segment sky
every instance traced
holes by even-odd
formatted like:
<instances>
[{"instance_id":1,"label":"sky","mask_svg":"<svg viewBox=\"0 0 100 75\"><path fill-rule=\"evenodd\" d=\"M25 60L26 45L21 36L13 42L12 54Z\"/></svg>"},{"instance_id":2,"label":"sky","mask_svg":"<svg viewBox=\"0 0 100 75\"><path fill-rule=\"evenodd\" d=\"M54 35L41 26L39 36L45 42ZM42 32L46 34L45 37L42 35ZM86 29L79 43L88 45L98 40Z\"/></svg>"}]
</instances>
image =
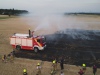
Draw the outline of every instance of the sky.
<instances>
[{"instance_id":1,"label":"sky","mask_svg":"<svg viewBox=\"0 0 100 75\"><path fill-rule=\"evenodd\" d=\"M5 8L3 9L7 9L11 8L9 9L15 8L13 9L28 10L30 12L34 12L38 13L42 12L40 13L45 12L49 13L47 12L51 13L50 12L56 13L58 12L58 13L73 12L100 12L100 0L0 0L0 9Z\"/></svg>"}]
</instances>

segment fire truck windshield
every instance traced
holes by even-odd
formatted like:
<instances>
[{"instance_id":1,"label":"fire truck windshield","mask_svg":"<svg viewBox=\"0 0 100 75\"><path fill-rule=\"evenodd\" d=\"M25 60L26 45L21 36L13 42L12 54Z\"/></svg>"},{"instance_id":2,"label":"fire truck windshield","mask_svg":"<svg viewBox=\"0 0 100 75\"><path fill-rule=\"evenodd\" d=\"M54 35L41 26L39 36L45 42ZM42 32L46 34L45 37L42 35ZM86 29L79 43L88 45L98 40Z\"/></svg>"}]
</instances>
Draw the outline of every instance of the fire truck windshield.
<instances>
[{"instance_id":1,"label":"fire truck windshield","mask_svg":"<svg viewBox=\"0 0 100 75\"><path fill-rule=\"evenodd\" d=\"M42 41L44 44L46 42L45 38L43 38Z\"/></svg>"},{"instance_id":2,"label":"fire truck windshield","mask_svg":"<svg viewBox=\"0 0 100 75\"><path fill-rule=\"evenodd\" d=\"M41 43L45 43L46 42L45 38L41 38L43 39L37 39L37 42Z\"/></svg>"},{"instance_id":3,"label":"fire truck windshield","mask_svg":"<svg viewBox=\"0 0 100 75\"><path fill-rule=\"evenodd\" d=\"M40 39L36 39L38 40L36 41L40 43L41 42Z\"/></svg>"}]
</instances>

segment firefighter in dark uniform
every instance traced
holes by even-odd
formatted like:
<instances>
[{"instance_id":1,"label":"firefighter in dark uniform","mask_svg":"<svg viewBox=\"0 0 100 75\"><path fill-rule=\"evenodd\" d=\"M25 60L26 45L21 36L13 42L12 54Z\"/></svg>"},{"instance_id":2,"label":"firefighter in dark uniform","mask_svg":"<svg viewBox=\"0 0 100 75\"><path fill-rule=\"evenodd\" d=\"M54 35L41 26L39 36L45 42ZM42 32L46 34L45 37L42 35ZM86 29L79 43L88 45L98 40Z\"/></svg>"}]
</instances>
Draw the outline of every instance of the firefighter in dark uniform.
<instances>
[{"instance_id":1,"label":"firefighter in dark uniform","mask_svg":"<svg viewBox=\"0 0 100 75\"><path fill-rule=\"evenodd\" d=\"M10 62L13 62L14 58L13 52L11 52L10 55Z\"/></svg>"},{"instance_id":2,"label":"firefighter in dark uniform","mask_svg":"<svg viewBox=\"0 0 100 75\"><path fill-rule=\"evenodd\" d=\"M63 63L64 65L64 61L63 57L61 57L60 64L61 70L65 69L64 68Z\"/></svg>"},{"instance_id":3,"label":"firefighter in dark uniform","mask_svg":"<svg viewBox=\"0 0 100 75\"><path fill-rule=\"evenodd\" d=\"M58 62L56 58L55 59L55 70L57 70L57 66Z\"/></svg>"},{"instance_id":4,"label":"firefighter in dark uniform","mask_svg":"<svg viewBox=\"0 0 100 75\"><path fill-rule=\"evenodd\" d=\"M95 75L95 74L97 70L97 66L95 64L93 67L93 74Z\"/></svg>"}]
</instances>

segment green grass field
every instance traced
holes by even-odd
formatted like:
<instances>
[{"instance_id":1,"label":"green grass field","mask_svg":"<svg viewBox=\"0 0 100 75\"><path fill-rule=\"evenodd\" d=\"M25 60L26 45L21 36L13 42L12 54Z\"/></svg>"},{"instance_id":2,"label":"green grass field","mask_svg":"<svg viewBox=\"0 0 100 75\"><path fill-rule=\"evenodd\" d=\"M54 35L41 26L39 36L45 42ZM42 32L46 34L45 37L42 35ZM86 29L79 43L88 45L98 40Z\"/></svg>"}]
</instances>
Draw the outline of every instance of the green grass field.
<instances>
[{"instance_id":1,"label":"green grass field","mask_svg":"<svg viewBox=\"0 0 100 75\"><path fill-rule=\"evenodd\" d=\"M0 17L0 19L8 19L10 17Z\"/></svg>"},{"instance_id":2,"label":"green grass field","mask_svg":"<svg viewBox=\"0 0 100 75\"><path fill-rule=\"evenodd\" d=\"M15 18L15 16L10 16L10 17L7 15L0 15L0 20L4 19Z\"/></svg>"}]
</instances>

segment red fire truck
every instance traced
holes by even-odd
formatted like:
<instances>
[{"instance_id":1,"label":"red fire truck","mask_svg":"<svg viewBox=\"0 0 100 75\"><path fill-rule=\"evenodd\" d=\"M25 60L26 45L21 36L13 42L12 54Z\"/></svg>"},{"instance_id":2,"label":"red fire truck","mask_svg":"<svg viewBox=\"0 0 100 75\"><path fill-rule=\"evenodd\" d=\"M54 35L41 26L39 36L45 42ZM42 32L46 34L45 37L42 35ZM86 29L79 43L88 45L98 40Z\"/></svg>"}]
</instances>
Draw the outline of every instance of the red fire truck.
<instances>
[{"instance_id":1,"label":"red fire truck","mask_svg":"<svg viewBox=\"0 0 100 75\"><path fill-rule=\"evenodd\" d=\"M43 36L34 36L32 31L32 34L30 30L29 29L29 34L20 34L16 33L12 36L10 38L10 43L12 46L12 47L17 49L18 50L22 50L20 49L27 50L35 50L33 51L38 52L38 50L44 50L44 49L46 46L45 37Z\"/></svg>"}]
</instances>

